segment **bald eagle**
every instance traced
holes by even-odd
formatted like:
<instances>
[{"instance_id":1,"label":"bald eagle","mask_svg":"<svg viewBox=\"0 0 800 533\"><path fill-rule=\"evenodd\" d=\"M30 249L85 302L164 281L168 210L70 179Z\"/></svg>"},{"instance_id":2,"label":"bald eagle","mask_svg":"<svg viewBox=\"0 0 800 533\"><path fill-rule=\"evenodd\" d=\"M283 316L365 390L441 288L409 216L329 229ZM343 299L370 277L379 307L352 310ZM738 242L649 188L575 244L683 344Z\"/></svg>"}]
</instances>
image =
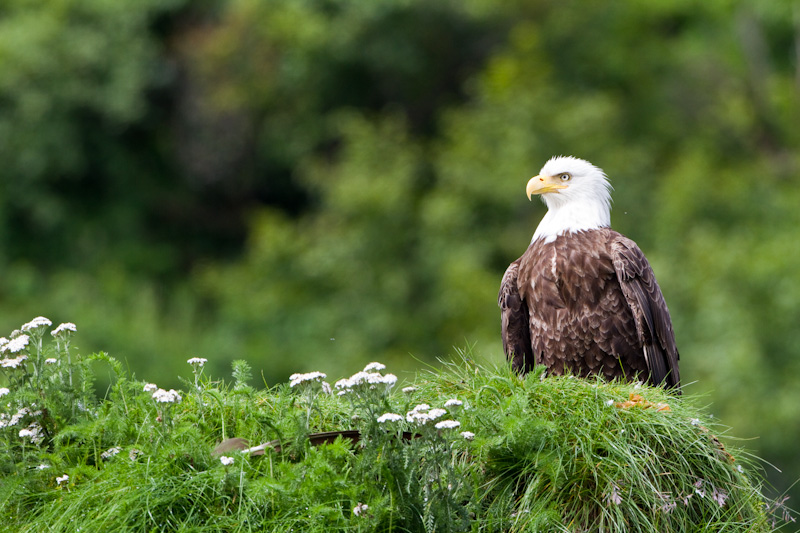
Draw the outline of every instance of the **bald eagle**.
<instances>
[{"instance_id":1,"label":"bald eagle","mask_svg":"<svg viewBox=\"0 0 800 533\"><path fill-rule=\"evenodd\" d=\"M610 379L640 380L677 389L680 385L678 364L679 356L668 309L651 267L639 247L631 240L610 228L610 184L603 170L582 159L562 156L550 159L536 176L528 181L526 191L528 198L539 194L548 208L524 254L510 265L503 276L498 301L501 310L503 347L515 370L525 374L536 364L545 366L549 373L559 375L567 372L584 377L598 374Z\"/></svg>"}]
</instances>

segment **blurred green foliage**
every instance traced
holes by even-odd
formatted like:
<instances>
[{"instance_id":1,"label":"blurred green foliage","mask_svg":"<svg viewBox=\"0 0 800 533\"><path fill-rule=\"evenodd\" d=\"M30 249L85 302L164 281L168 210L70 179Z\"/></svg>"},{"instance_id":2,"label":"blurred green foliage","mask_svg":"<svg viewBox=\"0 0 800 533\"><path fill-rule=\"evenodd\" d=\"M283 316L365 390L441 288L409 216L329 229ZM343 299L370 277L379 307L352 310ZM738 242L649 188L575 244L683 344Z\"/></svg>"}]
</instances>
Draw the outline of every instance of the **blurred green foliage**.
<instances>
[{"instance_id":1,"label":"blurred green foliage","mask_svg":"<svg viewBox=\"0 0 800 533\"><path fill-rule=\"evenodd\" d=\"M668 1L603 3L574 1L263 0L5 0L0 16L0 326L7 331L40 314L85 328L83 351L104 350L122 359L143 379L176 374L188 356L205 356L219 373L234 359L247 359L270 385L298 371L321 370L333 376L376 357L398 369L411 370L468 343L490 359L501 359L496 291L505 266L522 253L545 207L525 200L524 184L552 154L572 154L604 167L615 185L613 226L637 241L651 260L673 315L687 390L708 393L713 412L742 435L760 438L749 446L785 471L768 473L780 490L800 477L796 443L800 430L800 186L800 90L798 9L789 2Z\"/></svg>"}]
</instances>

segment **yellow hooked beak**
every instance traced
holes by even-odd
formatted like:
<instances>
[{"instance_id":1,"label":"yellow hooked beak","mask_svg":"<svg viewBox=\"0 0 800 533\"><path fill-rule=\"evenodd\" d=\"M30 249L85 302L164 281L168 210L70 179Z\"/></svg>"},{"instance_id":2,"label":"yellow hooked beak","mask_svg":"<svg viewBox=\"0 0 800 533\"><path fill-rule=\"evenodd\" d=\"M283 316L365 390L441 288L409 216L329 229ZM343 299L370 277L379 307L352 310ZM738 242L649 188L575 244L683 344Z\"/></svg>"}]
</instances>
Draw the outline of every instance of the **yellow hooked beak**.
<instances>
[{"instance_id":1,"label":"yellow hooked beak","mask_svg":"<svg viewBox=\"0 0 800 533\"><path fill-rule=\"evenodd\" d=\"M537 175L530 179L526 187L527 196L531 199L534 194L541 194L555 192L561 189L565 189L569 186L561 183L559 178L555 176L549 176Z\"/></svg>"}]
</instances>

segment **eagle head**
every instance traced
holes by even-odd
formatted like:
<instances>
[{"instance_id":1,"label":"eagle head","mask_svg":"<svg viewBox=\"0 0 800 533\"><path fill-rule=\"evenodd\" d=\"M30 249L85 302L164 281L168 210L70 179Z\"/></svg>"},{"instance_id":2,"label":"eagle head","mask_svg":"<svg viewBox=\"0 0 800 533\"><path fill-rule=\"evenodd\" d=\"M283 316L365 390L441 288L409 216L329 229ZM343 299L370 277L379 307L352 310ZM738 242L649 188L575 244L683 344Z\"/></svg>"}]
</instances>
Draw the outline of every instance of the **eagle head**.
<instances>
[{"instance_id":1,"label":"eagle head","mask_svg":"<svg viewBox=\"0 0 800 533\"><path fill-rule=\"evenodd\" d=\"M550 238L568 231L578 231L610 226L611 185L603 170L584 160L570 156L556 156L547 161L538 174L528 181L526 189L527 196L531 199L533 195L540 195L548 209L548 213L533 238L541 236Z\"/></svg>"}]
</instances>

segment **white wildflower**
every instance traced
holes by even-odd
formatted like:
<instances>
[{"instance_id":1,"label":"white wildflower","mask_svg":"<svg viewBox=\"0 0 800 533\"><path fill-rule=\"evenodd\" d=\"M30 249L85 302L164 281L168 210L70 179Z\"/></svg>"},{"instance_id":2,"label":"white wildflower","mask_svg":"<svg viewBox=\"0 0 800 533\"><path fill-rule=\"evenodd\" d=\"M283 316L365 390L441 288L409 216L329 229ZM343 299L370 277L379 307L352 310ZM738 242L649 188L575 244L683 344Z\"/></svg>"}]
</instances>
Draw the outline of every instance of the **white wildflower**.
<instances>
[{"instance_id":1,"label":"white wildflower","mask_svg":"<svg viewBox=\"0 0 800 533\"><path fill-rule=\"evenodd\" d=\"M435 426L436 429L454 429L460 427L460 422L453 420L443 420L445 421L438 422Z\"/></svg>"},{"instance_id":2,"label":"white wildflower","mask_svg":"<svg viewBox=\"0 0 800 533\"><path fill-rule=\"evenodd\" d=\"M615 400L611 399L605 402L605 405L611 407L609 406L613 406L615 402L613 401Z\"/></svg>"},{"instance_id":3,"label":"white wildflower","mask_svg":"<svg viewBox=\"0 0 800 533\"><path fill-rule=\"evenodd\" d=\"M4 368L17 368L28 358L24 354L15 358L7 358L0 360L0 365Z\"/></svg>"},{"instance_id":4,"label":"white wildflower","mask_svg":"<svg viewBox=\"0 0 800 533\"><path fill-rule=\"evenodd\" d=\"M352 388L357 387L367 382L367 377L368 373L363 371L356 373L348 379L347 384L348 388Z\"/></svg>"},{"instance_id":5,"label":"white wildflower","mask_svg":"<svg viewBox=\"0 0 800 533\"><path fill-rule=\"evenodd\" d=\"M414 392L418 390L418 388L414 386L407 386L409 387L404 387L402 390L403 393L409 394Z\"/></svg>"},{"instance_id":6,"label":"white wildflower","mask_svg":"<svg viewBox=\"0 0 800 533\"><path fill-rule=\"evenodd\" d=\"M50 468L50 465L45 464L41 464L36 467L39 471L44 470Z\"/></svg>"},{"instance_id":7,"label":"white wildflower","mask_svg":"<svg viewBox=\"0 0 800 533\"><path fill-rule=\"evenodd\" d=\"M17 353L21 351L28 345L30 336L23 334L9 341L3 348L3 352Z\"/></svg>"},{"instance_id":8,"label":"white wildflower","mask_svg":"<svg viewBox=\"0 0 800 533\"><path fill-rule=\"evenodd\" d=\"M384 364L377 362L372 362L368 364L364 367L364 372L385 370L384 369L386 368Z\"/></svg>"},{"instance_id":9,"label":"white wildflower","mask_svg":"<svg viewBox=\"0 0 800 533\"><path fill-rule=\"evenodd\" d=\"M321 385L323 393L328 394L332 394L332 390L331 385L327 382L322 380Z\"/></svg>"},{"instance_id":10,"label":"white wildflower","mask_svg":"<svg viewBox=\"0 0 800 533\"><path fill-rule=\"evenodd\" d=\"M10 389L9 389L5 387L1 387L3 388L0 388L0 397L4 396L10 393Z\"/></svg>"},{"instance_id":11,"label":"white wildflower","mask_svg":"<svg viewBox=\"0 0 800 533\"><path fill-rule=\"evenodd\" d=\"M40 316L35 318L29 322L21 326L21 331L29 331L37 329L37 328L51 326L52 322L48 319L42 316Z\"/></svg>"},{"instance_id":12,"label":"white wildflower","mask_svg":"<svg viewBox=\"0 0 800 533\"><path fill-rule=\"evenodd\" d=\"M64 476L56 477L57 486L58 485L60 485L65 482L68 481L69 477L67 474L62 475Z\"/></svg>"},{"instance_id":13,"label":"white wildflower","mask_svg":"<svg viewBox=\"0 0 800 533\"><path fill-rule=\"evenodd\" d=\"M349 378L344 378L335 382L334 387L337 389L349 389L353 386ZM342 391L338 394L342 395L341 394L346 391Z\"/></svg>"},{"instance_id":14,"label":"white wildflower","mask_svg":"<svg viewBox=\"0 0 800 533\"><path fill-rule=\"evenodd\" d=\"M147 383L143 388L144 392L154 392L158 390L158 386L156 384L152 383Z\"/></svg>"},{"instance_id":15,"label":"white wildflower","mask_svg":"<svg viewBox=\"0 0 800 533\"><path fill-rule=\"evenodd\" d=\"M691 418L690 421L691 425L696 426L700 424L700 420L697 418Z\"/></svg>"},{"instance_id":16,"label":"white wildflower","mask_svg":"<svg viewBox=\"0 0 800 533\"><path fill-rule=\"evenodd\" d=\"M19 431L19 437L22 438L26 437L30 439L33 443L38 444L43 440L43 436L41 427L35 423L31 423L28 427L23 429Z\"/></svg>"},{"instance_id":17,"label":"white wildflower","mask_svg":"<svg viewBox=\"0 0 800 533\"><path fill-rule=\"evenodd\" d=\"M179 403L182 399L179 393L173 389L167 391L163 389L159 389L152 394L152 396L156 402L161 403Z\"/></svg>"},{"instance_id":18,"label":"white wildflower","mask_svg":"<svg viewBox=\"0 0 800 533\"><path fill-rule=\"evenodd\" d=\"M445 409L437 408L436 409L432 409L428 412L428 416L429 416L431 420L438 418L446 414L447 413Z\"/></svg>"},{"instance_id":19,"label":"white wildflower","mask_svg":"<svg viewBox=\"0 0 800 533\"><path fill-rule=\"evenodd\" d=\"M52 331L51 334L53 337L60 336L65 337L76 331L76 324L69 322L61 324Z\"/></svg>"},{"instance_id":20,"label":"white wildflower","mask_svg":"<svg viewBox=\"0 0 800 533\"><path fill-rule=\"evenodd\" d=\"M473 432L468 431L464 431L459 434L463 437L463 438L470 441L474 439L475 435Z\"/></svg>"},{"instance_id":21,"label":"white wildflower","mask_svg":"<svg viewBox=\"0 0 800 533\"><path fill-rule=\"evenodd\" d=\"M303 383L308 382L319 382L328 376L324 373L315 371L308 373L303 374L297 373L290 375L290 387L294 387Z\"/></svg>"},{"instance_id":22,"label":"white wildflower","mask_svg":"<svg viewBox=\"0 0 800 533\"><path fill-rule=\"evenodd\" d=\"M116 447L109 448L109 449L104 452L101 453L101 457L103 460L107 460L117 455L121 451L121 447L116 446Z\"/></svg>"},{"instance_id":23,"label":"white wildflower","mask_svg":"<svg viewBox=\"0 0 800 533\"><path fill-rule=\"evenodd\" d=\"M736 468L739 473L743 473L743 469L742 465L737 465L737 468Z\"/></svg>"},{"instance_id":24,"label":"white wildflower","mask_svg":"<svg viewBox=\"0 0 800 533\"><path fill-rule=\"evenodd\" d=\"M356 373L349 378L340 379L334 384L334 388L342 390L337 394L343 395L344 391L350 391L354 389L364 389L375 390L380 384L385 386L383 393L388 393L397 381L397 377L391 373L384 376L378 372L373 372L361 371Z\"/></svg>"},{"instance_id":25,"label":"white wildflower","mask_svg":"<svg viewBox=\"0 0 800 533\"><path fill-rule=\"evenodd\" d=\"M55 358L48 358L44 360L45 364L55 364L59 361Z\"/></svg>"},{"instance_id":26,"label":"white wildflower","mask_svg":"<svg viewBox=\"0 0 800 533\"><path fill-rule=\"evenodd\" d=\"M425 425L427 422L435 420L446 414L446 410L438 408L432 410L428 404L418 404L413 410L408 412L406 416L406 420L411 423L415 423L421 425Z\"/></svg>"},{"instance_id":27,"label":"white wildflower","mask_svg":"<svg viewBox=\"0 0 800 533\"><path fill-rule=\"evenodd\" d=\"M11 416L3 427L8 427L17 425L22 418L31 413L27 408L23 407L18 410L17 413ZM7 415L3 415L4 417Z\"/></svg>"},{"instance_id":28,"label":"white wildflower","mask_svg":"<svg viewBox=\"0 0 800 533\"><path fill-rule=\"evenodd\" d=\"M369 508L370 507L366 504L360 503L355 506L352 513L356 516L360 516L365 513Z\"/></svg>"},{"instance_id":29,"label":"white wildflower","mask_svg":"<svg viewBox=\"0 0 800 533\"><path fill-rule=\"evenodd\" d=\"M231 457L225 456L220 456L220 461L224 466L228 466L232 465L235 461L235 459Z\"/></svg>"},{"instance_id":30,"label":"white wildflower","mask_svg":"<svg viewBox=\"0 0 800 533\"><path fill-rule=\"evenodd\" d=\"M451 399L447 401L446 401L444 405L445 408L455 407L459 407L463 405L463 402L457 399Z\"/></svg>"},{"instance_id":31,"label":"white wildflower","mask_svg":"<svg viewBox=\"0 0 800 533\"><path fill-rule=\"evenodd\" d=\"M203 367L204 365L207 361L207 359L198 357L194 357L187 360L187 363L194 366L195 365L200 366L198 367Z\"/></svg>"},{"instance_id":32,"label":"white wildflower","mask_svg":"<svg viewBox=\"0 0 800 533\"><path fill-rule=\"evenodd\" d=\"M403 418L401 415L393 413L385 413L377 418L377 422L381 424L387 422L397 422L402 420Z\"/></svg>"}]
</instances>

